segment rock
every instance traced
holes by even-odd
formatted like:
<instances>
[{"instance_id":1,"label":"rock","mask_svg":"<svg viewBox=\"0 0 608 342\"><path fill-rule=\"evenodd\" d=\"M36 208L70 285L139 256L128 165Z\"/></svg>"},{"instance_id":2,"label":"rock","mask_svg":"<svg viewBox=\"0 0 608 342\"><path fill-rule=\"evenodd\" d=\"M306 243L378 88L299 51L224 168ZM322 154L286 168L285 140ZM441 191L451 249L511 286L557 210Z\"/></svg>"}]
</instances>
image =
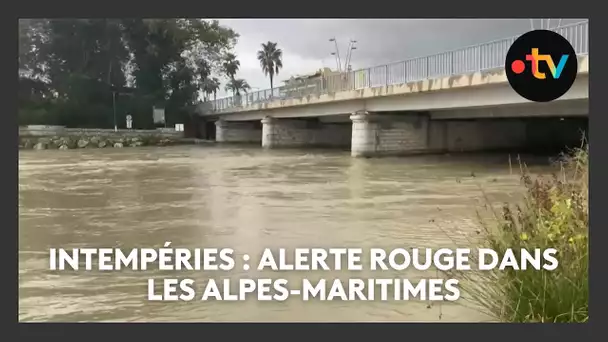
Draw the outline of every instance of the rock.
<instances>
[{"instance_id":1,"label":"rock","mask_svg":"<svg viewBox=\"0 0 608 342\"><path fill-rule=\"evenodd\" d=\"M73 149L77 147L76 141L74 139L66 138L65 142L69 149Z\"/></svg>"},{"instance_id":2,"label":"rock","mask_svg":"<svg viewBox=\"0 0 608 342\"><path fill-rule=\"evenodd\" d=\"M123 146L123 144L119 142L118 142L114 144L114 148L122 148Z\"/></svg>"},{"instance_id":3,"label":"rock","mask_svg":"<svg viewBox=\"0 0 608 342\"><path fill-rule=\"evenodd\" d=\"M41 144L47 145L51 143L51 139L47 137L43 137L38 139L38 143L43 143Z\"/></svg>"},{"instance_id":4,"label":"rock","mask_svg":"<svg viewBox=\"0 0 608 342\"><path fill-rule=\"evenodd\" d=\"M95 145L99 144L99 143L101 139L99 137L95 136L94 136L90 139L90 143L92 144L96 144Z\"/></svg>"},{"instance_id":5,"label":"rock","mask_svg":"<svg viewBox=\"0 0 608 342\"><path fill-rule=\"evenodd\" d=\"M68 150L69 148L68 146L64 144L64 145L59 146L59 150Z\"/></svg>"},{"instance_id":6,"label":"rock","mask_svg":"<svg viewBox=\"0 0 608 342\"><path fill-rule=\"evenodd\" d=\"M158 141L157 145L162 146L164 146L170 143L171 142L167 139L165 139L163 138Z\"/></svg>"},{"instance_id":7,"label":"rock","mask_svg":"<svg viewBox=\"0 0 608 342\"><path fill-rule=\"evenodd\" d=\"M104 140L98 142L98 147L101 148L107 147L105 146L107 145L106 141L102 141Z\"/></svg>"},{"instance_id":8,"label":"rock","mask_svg":"<svg viewBox=\"0 0 608 342\"><path fill-rule=\"evenodd\" d=\"M27 149L33 148L32 147L32 143L29 139L25 139L25 141L23 143L23 147Z\"/></svg>"},{"instance_id":9,"label":"rock","mask_svg":"<svg viewBox=\"0 0 608 342\"><path fill-rule=\"evenodd\" d=\"M34 144L34 149L37 150L43 150L47 148L47 145L41 142L38 142L35 146Z\"/></svg>"},{"instance_id":10,"label":"rock","mask_svg":"<svg viewBox=\"0 0 608 342\"><path fill-rule=\"evenodd\" d=\"M80 148L85 148L89 143L90 142L84 139L80 139L79 141L78 139L77 146Z\"/></svg>"},{"instance_id":11,"label":"rock","mask_svg":"<svg viewBox=\"0 0 608 342\"><path fill-rule=\"evenodd\" d=\"M61 137L63 138L59 138L55 143L57 147L64 145L68 146L68 148L74 148L76 142L69 138L71 137Z\"/></svg>"}]
</instances>

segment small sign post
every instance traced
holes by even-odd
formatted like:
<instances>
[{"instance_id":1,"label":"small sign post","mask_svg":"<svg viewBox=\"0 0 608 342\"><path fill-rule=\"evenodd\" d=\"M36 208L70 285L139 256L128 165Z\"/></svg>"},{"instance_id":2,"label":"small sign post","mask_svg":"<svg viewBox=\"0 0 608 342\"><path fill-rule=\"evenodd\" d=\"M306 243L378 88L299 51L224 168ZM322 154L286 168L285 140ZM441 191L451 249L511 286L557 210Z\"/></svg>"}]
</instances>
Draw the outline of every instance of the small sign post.
<instances>
[{"instance_id":1,"label":"small sign post","mask_svg":"<svg viewBox=\"0 0 608 342\"><path fill-rule=\"evenodd\" d=\"M153 118L154 124L161 124L166 126L165 116L165 112L164 108L161 108L153 107Z\"/></svg>"},{"instance_id":2,"label":"small sign post","mask_svg":"<svg viewBox=\"0 0 608 342\"><path fill-rule=\"evenodd\" d=\"M132 129L132 117L131 115L127 115L126 118L126 125L128 129Z\"/></svg>"}]
</instances>

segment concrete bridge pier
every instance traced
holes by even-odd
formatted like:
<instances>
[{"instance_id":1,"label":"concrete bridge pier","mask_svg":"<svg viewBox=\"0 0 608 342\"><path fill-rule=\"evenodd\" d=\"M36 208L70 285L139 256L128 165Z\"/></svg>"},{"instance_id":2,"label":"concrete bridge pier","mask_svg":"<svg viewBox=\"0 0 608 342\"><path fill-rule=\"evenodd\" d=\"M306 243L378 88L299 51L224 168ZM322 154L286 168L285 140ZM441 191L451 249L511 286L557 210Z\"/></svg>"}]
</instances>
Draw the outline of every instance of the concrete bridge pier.
<instances>
[{"instance_id":1,"label":"concrete bridge pier","mask_svg":"<svg viewBox=\"0 0 608 342\"><path fill-rule=\"evenodd\" d=\"M221 119L215 122L216 127L216 131L215 133L217 142L249 143L259 143L262 139L262 129L257 121L226 121Z\"/></svg>"},{"instance_id":2,"label":"concrete bridge pier","mask_svg":"<svg viewBox=\"0 0 608 342\"><path fill-rule=\"evenodd\" d=\"M370 113L366 111L354 112L350 117L352 124L351 153L352 157L367 157L389 155L398 155L420 153L429 151L428 137L429 115L426 113L387 114Z\"/></svg>"}]
</instances>

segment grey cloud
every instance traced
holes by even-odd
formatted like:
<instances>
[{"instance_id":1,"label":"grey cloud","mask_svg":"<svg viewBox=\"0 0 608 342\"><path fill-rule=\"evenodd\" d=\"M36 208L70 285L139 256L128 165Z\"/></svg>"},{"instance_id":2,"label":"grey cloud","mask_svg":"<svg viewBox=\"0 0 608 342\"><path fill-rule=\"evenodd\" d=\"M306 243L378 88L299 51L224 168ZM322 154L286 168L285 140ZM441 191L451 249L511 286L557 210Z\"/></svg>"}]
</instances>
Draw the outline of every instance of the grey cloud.
<instances>
[{"instance_id":1,"label":"grey cloud","mask_svg":"<svg viewBox=\"0 0 608 342\"><path fill-rule=\"evenodd\" d=\"M433 53L519 34L530 29L530 19L316 19L233 19L222 21L243 35L241 45L257 49L261 43L269 40L278 42L280 46L305 58L322 59L334 50L328 39L334 36L342 43L341 50L346 50L349 39L357 39L359 48L355 51L357 61L374 62L380 63ZM578 20L568 19L562 21L562 24ZM553 19L551 25L556 26L559 20ZM535 26L540 27L540 20L534 20Z\"/></svg>"}]
</instances>

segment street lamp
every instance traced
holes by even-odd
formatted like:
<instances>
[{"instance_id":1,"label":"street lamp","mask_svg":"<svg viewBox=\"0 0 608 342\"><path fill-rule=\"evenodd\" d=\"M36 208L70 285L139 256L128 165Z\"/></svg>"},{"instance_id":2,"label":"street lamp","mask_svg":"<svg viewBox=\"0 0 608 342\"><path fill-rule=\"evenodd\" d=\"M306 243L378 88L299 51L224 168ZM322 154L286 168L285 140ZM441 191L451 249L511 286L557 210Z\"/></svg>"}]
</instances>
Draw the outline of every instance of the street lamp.
<instances>
[{"instance_id":1,"label":"street lamp","mask_svg":"<svg viewBox=\"0 0 608 342\"><path fill-rule=\"evenodd\" d=\"M346 72L349 70L350 66L350 62L352 55L352 50L356 50L355 44L358 41L350 39L349 45L348 49L344 66L344 71ZM335 37L329 39L330 42L334 42L335 48L335 52L330 53L332 56L336 56L336 61L338 69L338 72L342 73L342 68L340 56L336 38Z\"/></svg>"},{"instance_id":2,"label":"street lamp","mask_svg":"<svg viewBox=\"0 0 608 342\"><path fill-rule=\"evenodd\" d=\"M351 68L350 63L352 56L352 51L358 48L354 44L358 42L355 40L350 40L349 49L347 53L347 59L345 63L345 67L346 71L350 71Z\"/></svg>"},{"instance_id":3,"label":"street lamp","mask_svg":"<svg viewBox=\"0 0 608 342\"><path fill-rule=\"evenodd\" d=\"M335 37L329 39L330 42L334 42L335 48L335 52L332 53L332 55L335 55L337 63L338 71L341 72L341 62L339 52L339 50L336 39Z\"/></svg>"}]
</instances>

